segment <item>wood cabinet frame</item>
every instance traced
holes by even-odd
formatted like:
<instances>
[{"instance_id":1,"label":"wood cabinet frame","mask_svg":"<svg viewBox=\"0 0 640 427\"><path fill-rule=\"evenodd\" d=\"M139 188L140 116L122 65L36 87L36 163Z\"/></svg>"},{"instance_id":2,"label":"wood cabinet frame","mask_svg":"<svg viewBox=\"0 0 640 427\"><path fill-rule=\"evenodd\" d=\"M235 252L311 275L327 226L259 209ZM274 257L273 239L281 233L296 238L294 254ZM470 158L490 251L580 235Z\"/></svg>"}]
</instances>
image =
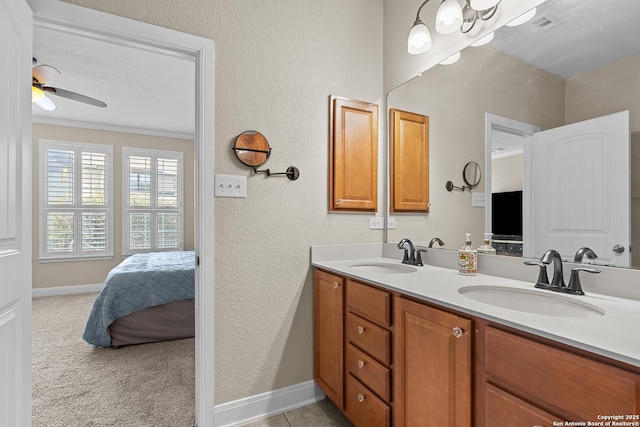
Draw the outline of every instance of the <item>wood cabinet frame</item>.
<instances>
[{"instance_id":1,"label":"wood cabinet frame","mask_svg":"<svg viewBox=\"0 0 640 427\"><path fill-rule=\"evenodd\" d=\"M330 96L330 133L329 156L329 211L358 211L377 212L378 181L378 105L370 103L340 97Z\"/></svg>"}]
</instances>

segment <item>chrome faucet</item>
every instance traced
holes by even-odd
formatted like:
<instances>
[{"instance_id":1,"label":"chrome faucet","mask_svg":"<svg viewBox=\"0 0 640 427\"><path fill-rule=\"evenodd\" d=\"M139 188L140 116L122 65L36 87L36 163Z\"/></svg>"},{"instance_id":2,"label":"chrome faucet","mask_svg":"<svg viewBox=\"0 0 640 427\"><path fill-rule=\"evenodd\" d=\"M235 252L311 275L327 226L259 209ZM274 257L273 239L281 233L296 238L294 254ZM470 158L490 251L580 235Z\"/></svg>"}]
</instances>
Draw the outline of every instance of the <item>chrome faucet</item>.
<instances>
[{"instance_id":1,"label":"chrome faucet","mask_svg":"<svg viewBox=\"0 0 640 427\"><path fill-rule=\"evenodd\" d=\"M545 264L550 264L552 261L554 265L554 274L550 286L553 287L567 287L564 281L563 272L563 268L562 259L559 253L555 250L552 249L545 252L542 257L540 261ZM543 286L539 286L536 283L536 287L544 288Z\"/></svg>"},{"instance_id":2,"label":"chrome faucet","mask_svg":"<svg viewBox=\"0 0 640 427\"><path fill-rule=\"evenodd\" d=\"M584 295L579 277L579 272L584 271L590 273L600 273L600 270L582 267L577 267L572 269L569 284L565 285L563 274L563 268L562 259L559 253L555 250L549 250L544 253L539 262L531 261L526 261L525 265L535 265L540 267L540 272L535 287L537 288L578 295ZM578 253L574 261L580 262L583 256L586 255L591 258L590 254L595 255L591 249L587 248L582 248L578 251L580 256L578 261ZM550 285L547 277L546 268L552 261L554 265L554 274Z\"/></svg>"},{"instance_id":3,"label":"chrome faucet","mask_svg":"<svg viewBox=\"0 0 640 427\"><path fill-rule=\"evenodd\" d=\"M418 253L418 257L419 261L416 260L415 250L412 242L408 239L404 237L397 245L398 249L404 249L404 254L402 262L404 264L421 266L423 265L421 260L420 253ZM408 248L404 247L408 244Z\"/></svg>"},{"instance_id":4,"label":"chrome faucet","mask_svg":"<svg viewBox=\"0 0 640 427\"><path fill-rule=\"evenodd\" d=\"M576 253L574 257L574 262L578 263L582 263L582 260L584 256L585 256L590 259L595 259L598 257L597 256L593 250L587 247L581 247Z\"/></svg>"},{"instance_id":5,"label":"chrome faucet","mask_svg":"<svg viewBox=\"0 0 640 427\"><path fill-rule=\"evenodd\" d=\"M435 238L432 238L428 246L430 248L432 248L434 243L438 243L439 246L444 246L445 243L439 238L437 237L433 237Z\"/></svg>"}]
</instances>

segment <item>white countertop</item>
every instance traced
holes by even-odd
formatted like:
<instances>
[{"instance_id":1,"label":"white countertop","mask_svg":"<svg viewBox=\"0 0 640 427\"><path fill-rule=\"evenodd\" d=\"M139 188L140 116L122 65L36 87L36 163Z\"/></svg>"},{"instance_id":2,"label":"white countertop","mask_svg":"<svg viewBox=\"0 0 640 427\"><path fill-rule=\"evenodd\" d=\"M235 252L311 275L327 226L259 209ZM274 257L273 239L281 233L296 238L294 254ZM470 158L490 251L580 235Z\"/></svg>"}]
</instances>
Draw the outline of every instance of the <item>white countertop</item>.
<instances>
[{"instance_id":1,"label":"white countertop","mask_svg":"<svg viewBox=\"0 0 640 427\"><path fill-rule=\"evenodd\" d=\"M465 276L458 274L457 270L427 265L416 268L417 272L392 274L356 270L350 266L359 264L386 263L401 265L400 260L378 256L363 258L346 258L337 253L337 260L326 256L312 257L312 265L337 274L377 285L381 287L491 321L524 331L639 367L640 363L640 334L638 330L640 323L640 301L593 293L582 296L569 295L534 288L536 274L532 274L532 282L528 282L481 274L474 276ZM476 301L458 292L459 288L468 286L484 286L517 288L596 306L604 310L604 314L585 311L571 317L541 314L514 310ZM373 254L360 251L365 257Z\"/></svg>"}]
</instances>

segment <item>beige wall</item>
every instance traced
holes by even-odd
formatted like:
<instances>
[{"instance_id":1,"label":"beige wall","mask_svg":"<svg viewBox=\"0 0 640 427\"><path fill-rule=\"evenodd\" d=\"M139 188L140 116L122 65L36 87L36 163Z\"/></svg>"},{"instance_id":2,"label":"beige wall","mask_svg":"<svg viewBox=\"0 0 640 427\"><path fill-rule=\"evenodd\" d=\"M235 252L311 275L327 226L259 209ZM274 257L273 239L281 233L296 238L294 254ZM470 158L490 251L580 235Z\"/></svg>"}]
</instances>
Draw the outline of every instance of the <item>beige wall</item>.
<instances>
[{"instance_id":1,"label":"beige wall","mask_svg":"<svg viewBox=\"0 0 640 427\"><path fill-rule=\"evenodd\" d=\"M566 112L567 124L625 110L630 110L631 152L631 225L632 235L631 244L633 248L640 248L640 77L640 54L568 79L567 79L566 102ZM634 250L632 254L632 265L640 267L640 250Z\"/></svg>"},{"instance_id":2,"label":"beige wall","mask_svg":"<svg viewBox=\"0 0 640 427\"><path fill-rule=\"evenodd\" d=\"M493 159L491 163L491 170L492 174L491 181L490 180L492 192L523 191L523 154L517 154L509 156Z\"/></svg>"},{"instance_id":3,"label":"beige wall","mask_svg":"<svg viewBox=\"0 0 640 427\"><path fill-rule=\"evenodd\" d=\"M123 133L38 124L33 124L33 256L33 288L44 288L49 287L103 283L108 272L122 261L122 146L180 151L184 152L184 250L192 250L194 246L194 181L192 173L193 168L188 165L194 165L194 141L188 140ZM114 201L114 228L113 232L114 256L112 260L63 262L39 262L39 201L39 139L43 139L113 145L114 189L113 197Z\"/></svg>"},{"instance_id":4,"label":"beige wall","mask_svg":"<svg viewBox=\"0 0 640 427\"><path fill-rule=\"evenodd\" d=\"M312 244L382 242L382 232L368 230L368 214L328 214L328 97L332 94L382 104L382 47L383 37L382 0L252 0L160 0L152 2L133 2L126 0L71 0L76 4L213 39L216 43L215 84L215 125L216 161L206 173L247 175L247 199L215 199L215 400L217 404L306 381L312 379L312 283L309 264L309 249ZM300 169L300 178L293 182L281 177L253 176L234 159L230 147L235 136L247 129L258 130L267 137L273 149L270 161L264 166L280 172L293 165Z\"/></svg>"},{"instance_id":5,"label":"beige wall","mask_svg":"<svg viewBox=\"0 0 640 427\"><path fill-rule=\"evenodd\" d=\"M472 233L472 239L478 245L481 241L485 228L485 208L472 208L470 191L455 191L449 192L445 189L445 183L450 180L457 186L462 186L462 169L468 161L476 161L485 173L485 111L490 113L541 126L544 130L564 124L564 80L489 47L479 48L467 48L458 63L446 66L438 65L390 93L388 100L389 107L404 109L429 116L430 132L430 212L426 215L396 215L396 229L388 232L388 241L395 242L406 236L423 244L436 235L445 241L445 247L455 249L463 245L466 231ZM483 194L486 176L474 190Z\"/></svg>"}]
</instances>

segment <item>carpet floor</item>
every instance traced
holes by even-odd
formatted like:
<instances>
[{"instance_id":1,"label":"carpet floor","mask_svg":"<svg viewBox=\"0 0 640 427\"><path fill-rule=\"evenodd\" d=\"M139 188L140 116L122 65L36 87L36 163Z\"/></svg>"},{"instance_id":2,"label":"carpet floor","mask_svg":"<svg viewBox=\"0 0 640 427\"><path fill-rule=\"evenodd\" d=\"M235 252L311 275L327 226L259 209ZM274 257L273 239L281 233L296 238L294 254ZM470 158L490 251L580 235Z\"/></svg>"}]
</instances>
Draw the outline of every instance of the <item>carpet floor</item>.
<instances>
[{"instance_id":1,"label":"carpet floor","mask_svg":"<svg viewBox=\"0 0 640 427\"><path fill-rule=\"evenodd\" d=\"M97 293L33 298L33 427L123 426L140 427L192 427L195 423L195 339L188 339L128 346L117 349L107 349L97 348L85 342L81 337L88 315Z\"/></svg>"}]
</instances>

